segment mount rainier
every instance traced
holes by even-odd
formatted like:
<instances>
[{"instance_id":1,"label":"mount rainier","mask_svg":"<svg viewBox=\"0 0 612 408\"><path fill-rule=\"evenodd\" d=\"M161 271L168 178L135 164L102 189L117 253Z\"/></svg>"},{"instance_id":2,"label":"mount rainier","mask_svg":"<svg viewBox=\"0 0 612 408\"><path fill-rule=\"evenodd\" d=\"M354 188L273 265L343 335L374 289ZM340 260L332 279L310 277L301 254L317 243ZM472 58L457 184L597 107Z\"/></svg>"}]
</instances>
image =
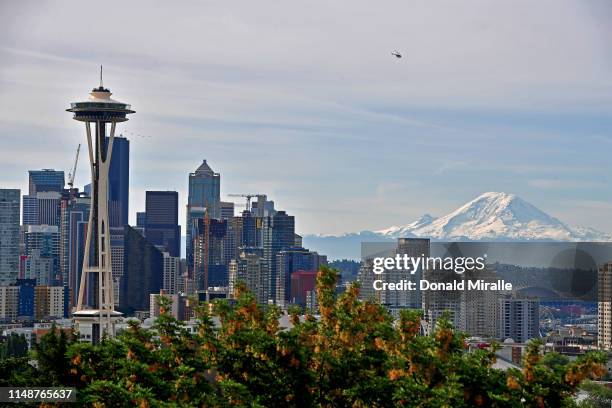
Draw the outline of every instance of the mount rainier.
<instances>
[{"instance_id":1,"label":"mount rainier","mask_svg":"<svg viewBox=\"0 0 612 408\"><path fill-rule=\"evenodd\" d=\"M589 228L570 226L547 214L514 194L495 192L487 192L470 201L447 215L437 218L427 214L407 225L390 227L382 230L345 234L337 236L323 235L308 235L304 237L304 246L327 255L332 259L346 258L359 260L360 242L392 241L400 237L427 237L433 240L456 241L612 241L612 235Z\"/></svg>"}]
</instances>

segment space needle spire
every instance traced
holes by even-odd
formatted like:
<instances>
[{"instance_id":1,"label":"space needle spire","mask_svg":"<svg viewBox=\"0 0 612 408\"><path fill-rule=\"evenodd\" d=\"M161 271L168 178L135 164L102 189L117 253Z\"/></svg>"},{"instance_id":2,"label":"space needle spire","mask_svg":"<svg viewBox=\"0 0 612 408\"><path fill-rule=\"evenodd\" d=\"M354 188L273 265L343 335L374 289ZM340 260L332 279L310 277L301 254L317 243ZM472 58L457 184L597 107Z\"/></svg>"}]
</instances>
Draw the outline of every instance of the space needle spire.
<instances>
[{"instance_id":1,"label":"space needle spire","mask_svg":"<svg viewBox=\"0 0 612 408\"><path fill-rule=\"evenodd\" d=\"M100 65L100 86L91 91L87 100L79 102L73 102L67 111L73 113L73 119L84 123L89 154L92 179L91 204L84 254L83 266L80 280L77 304L73 316L80 339L96 343L105 336L115 336L115 323L122 314L114 310L114 300L111 261L110 228L108 205L109 175L116 124L128 120L127 115L134 113L130 105L110 98L112 93L103 86L102 67Z\"/></svg>"}]
</instances>

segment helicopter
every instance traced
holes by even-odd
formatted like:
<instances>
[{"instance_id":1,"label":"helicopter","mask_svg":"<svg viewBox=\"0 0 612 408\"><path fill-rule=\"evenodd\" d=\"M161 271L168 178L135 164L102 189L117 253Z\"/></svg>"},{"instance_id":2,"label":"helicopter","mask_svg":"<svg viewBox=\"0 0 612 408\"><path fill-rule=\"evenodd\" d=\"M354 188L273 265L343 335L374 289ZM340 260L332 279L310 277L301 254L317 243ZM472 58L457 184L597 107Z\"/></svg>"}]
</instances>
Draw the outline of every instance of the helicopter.
<instances>
[{"instance_id":1,"label":"helicopter","mask_svg":"<svg viewBox=\"0 0 612 408\"><path fill-rule=\"evenodd\" d=\"M400 51L395 50L390 54L392 55L399 59L403 57L402 56L399 52Z\"/></svg>"}]
</instances>

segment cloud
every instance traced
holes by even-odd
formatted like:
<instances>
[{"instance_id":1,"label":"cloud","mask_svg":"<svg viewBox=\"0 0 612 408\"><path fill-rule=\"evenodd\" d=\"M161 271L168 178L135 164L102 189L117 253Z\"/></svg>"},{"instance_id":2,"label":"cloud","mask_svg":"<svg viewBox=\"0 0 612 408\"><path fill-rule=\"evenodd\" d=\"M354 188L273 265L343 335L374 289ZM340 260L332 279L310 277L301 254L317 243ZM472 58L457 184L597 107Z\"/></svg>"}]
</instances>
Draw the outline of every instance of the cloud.
<instances>
[{"instance_id":1,"label":"cloud","mask_svg":"<svg viewBox=\"0 0 612 408\"><path fill-rule=\"evenodd\" d=\"M258 190L301 218L300 227L311 233L382 227L463 199L474 191L507 189L545 199L539 188L566 192L565 200L585 193L585 180L612 170L602 157L606 140L594 138L581 142L584 133L606 136L612 104L610 8L605 1L588 2L564 0L497 2L478 0L460 4L454 1L391 1L380 7L366 1L252 2L184 1L179 6L170 2L106 1L104 22L98 19L83 2L67 1L2 3L0 15L0 167L0 185L25 184L28 168L54 167L69 170L77 143L83 142L83 131L64 110L70 101L82 98L97 81L98 64L105 65L105 82L120 100L132 103L137 113L119 129L146 137L132 136L132 210L142 207L143 191L154 188L179 190L184 204L188 173L205 157L222 173L222 193ZM554 178L557 173L573 174L578 180L562 189ZM87 179L87 162L81 159L76 181ZM437 202L414 199L414 185ZM580 129L583 123L600 123L603 129ZM395 48L405 56L399 61L388 55ZM598 178L591 189L603 187L608 180ZM587 191L595 199L606 200L604 193ZM578 152L579 160L570 160L566 152ZM387 200L389 187L396 192L395 200Z\"/></svg>"}]
</instances>

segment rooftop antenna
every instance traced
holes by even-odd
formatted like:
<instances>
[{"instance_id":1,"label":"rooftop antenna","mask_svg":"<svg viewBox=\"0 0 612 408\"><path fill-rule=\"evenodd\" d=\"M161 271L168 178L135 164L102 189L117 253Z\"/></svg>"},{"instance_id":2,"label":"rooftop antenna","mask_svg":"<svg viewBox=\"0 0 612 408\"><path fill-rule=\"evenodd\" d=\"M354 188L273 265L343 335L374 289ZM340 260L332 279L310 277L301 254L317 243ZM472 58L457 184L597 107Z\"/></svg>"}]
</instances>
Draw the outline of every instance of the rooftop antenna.
<instances>
[{"instance_id":1,"label":"rooftop antenna","mask_svg":"<svg viewBox=\"0 0 612 408\"><path fill-rule=\"evenodd\" d=\"M103 68L101 64L100 67L100 88L103 88Z\"/></svg>"}]
</instances>

